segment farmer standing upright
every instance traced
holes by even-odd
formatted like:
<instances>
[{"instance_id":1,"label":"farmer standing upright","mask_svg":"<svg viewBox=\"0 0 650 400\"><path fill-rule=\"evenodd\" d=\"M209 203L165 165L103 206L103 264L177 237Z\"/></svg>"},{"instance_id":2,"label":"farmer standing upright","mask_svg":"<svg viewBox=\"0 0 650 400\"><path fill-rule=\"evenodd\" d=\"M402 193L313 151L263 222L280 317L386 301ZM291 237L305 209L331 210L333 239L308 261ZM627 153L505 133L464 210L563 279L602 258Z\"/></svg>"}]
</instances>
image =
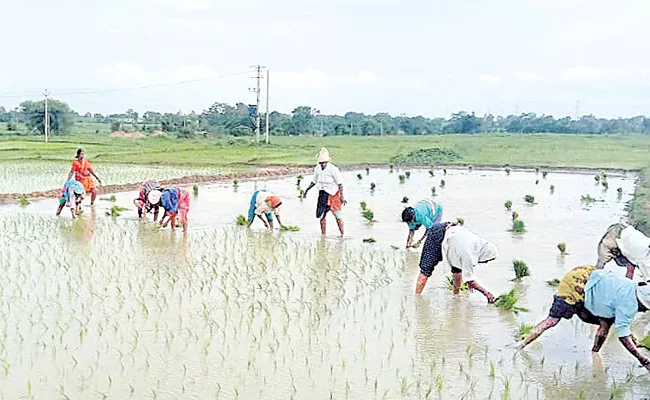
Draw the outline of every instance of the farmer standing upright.
<instances>
[{"instance_id":1,"label":"farmer standing upright","mask_svg":"<svg viewBox=\"0 0 650 400\"><path fill-rule=\"evenodd\" d=\"M96 186L93 177L101 184L101 180L95 173L89 161L85 157L83 150L79 148L76 153L76 159L73 161L72 166L67 179L69 181L74 175L74 179L82 184L86 192L91 194L91 205L94 205L97 194Z\"/></svg>"},{"instance_id":2,"label":"farmer standing upright","mask_svg":"<svg viewBox=\"0 0 650 400\"><path fill-rule=\"evenodd\" d=\"M320 221L322 236L326 235L326 215L330 210L335 217L342 237L344 234L344 224L341 214L342 205L346 204L343 193L343 182L342 175L338 167L330 163L330 155L327 148L322 148L317 156L318 165L315 166L312 181L305 191L303 197L305 198L309 190L316 185L319 191L316 214Z\"/></svg>"}]
</instances>

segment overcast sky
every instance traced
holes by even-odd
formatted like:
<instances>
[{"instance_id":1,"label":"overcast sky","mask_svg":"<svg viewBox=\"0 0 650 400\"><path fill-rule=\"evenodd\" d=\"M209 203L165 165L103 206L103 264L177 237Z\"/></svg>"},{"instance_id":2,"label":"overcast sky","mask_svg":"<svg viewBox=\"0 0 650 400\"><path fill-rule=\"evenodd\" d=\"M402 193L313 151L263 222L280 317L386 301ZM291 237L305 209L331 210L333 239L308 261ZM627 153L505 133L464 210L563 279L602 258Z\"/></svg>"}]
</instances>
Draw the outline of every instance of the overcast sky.
<instances>
[{"instance_id":1,"label":"overcast sky","mask_svg":"<svg viewBox=\"0 0 650 400\"><path fill-rule=\"evenodd\" d=\"M36 99L45 87L80 112L122 112L127 109L200 112L216 101L254 103L254 94L247 90L254 83L250 66L257 63L270 67L271 109L289 112L297 105L310 105L326 113L363 112L434 116L445 116L459 110L498 114L530 112L574 116L578 99L580 113L611 117L650 114L650 0L325 0L122 0L100 1L76 0L0 0L2 55L0 59L0 104L11 109L26 99ZM189 80L196 82L143 89L71 95L66 93L175 83Z\"/></svg>"}]
</instances>

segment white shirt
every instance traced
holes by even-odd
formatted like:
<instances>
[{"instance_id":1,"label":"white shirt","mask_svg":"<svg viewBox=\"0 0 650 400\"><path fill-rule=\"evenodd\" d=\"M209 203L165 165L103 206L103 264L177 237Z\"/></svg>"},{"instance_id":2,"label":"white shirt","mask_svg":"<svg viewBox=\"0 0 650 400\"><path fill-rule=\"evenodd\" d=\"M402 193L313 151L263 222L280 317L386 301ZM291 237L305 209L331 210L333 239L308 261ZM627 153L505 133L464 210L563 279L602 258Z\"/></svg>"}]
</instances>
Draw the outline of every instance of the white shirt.
<instances>
[{"instance_id":1,"label":"white shirt","mask_svg":"<svg viewBox=\"0 0 650 400\"><path fill-rule=\"evenodd\" d=\"M318 189L326 192L330 195L335 195L338 191L338 186L343 184L342 175L338 167L329 162L324 170L319 164L315 166L312 181Z\"/></svg>"},{"instance_id":2,"label":"white shirt","mask_svg":"<svg viewBox=\"0 0 650 400\"><path fill-rule=\"evenodd\" d=\"M621 236L616 242L621 252L630 262L638 267L645 280L650 279L650 239L630 225L621 231Z\"/></svg>"},{"instance_id":3,"label":"white shirt","mask_svg":"<svg viewBox=\"0 0 650 400\"><path fill-rule=\"evenodd\" d=\"M497 257L498 253L495 245L479 236L463 226L454 226L447 229L442 247L448 263L451 266L462 270L463 280L465 282L474 280L474 270L478 265L480 261L484 261L491 260Z\"/></svg>"},{"instance_id":4,"label":"white shirt","mask_svg":"<svg viewBox=\"0 0 650 400\"><path fill-rule=\"evenodd\" d=\"M255 215L259 215L271 213L273 210L271 206L267 203L266 199L274 194L268 193L270 192L259 191L256 199L255 208Z\"/></svg>"}]
</instances>

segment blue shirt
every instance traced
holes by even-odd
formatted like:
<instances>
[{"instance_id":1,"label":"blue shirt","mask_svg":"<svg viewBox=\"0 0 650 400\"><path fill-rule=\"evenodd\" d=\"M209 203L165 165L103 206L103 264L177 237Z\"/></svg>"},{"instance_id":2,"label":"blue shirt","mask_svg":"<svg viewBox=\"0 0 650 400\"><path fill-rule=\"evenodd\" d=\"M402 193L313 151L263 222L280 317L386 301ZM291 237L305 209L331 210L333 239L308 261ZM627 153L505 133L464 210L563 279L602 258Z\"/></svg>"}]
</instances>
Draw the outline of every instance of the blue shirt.
<instances>
[{"instance_id":1,"label":"blue shirt","mask_svg":"<svg viewBox=\"0 0 650 400\"><path fill-rule=\"evenodd\" d=\"M431 229L435 223L439 223L442 216L442 208L440 204L430 201L422 200L414 205L415 218L413 222L408 223L409 229L412 230L416 230L420 228L420 226L424 225L425 229Z\"/></svg>"},{"instance_id":2,"label":"blue shirt","mask_svg":"<svg viewBox=\"0 0 650 400\"><path fill-rule=\"evenodd\" d=\"M609 271L601 270L595 270L590 276L585 287L585 307L593 314L599 317L606 318L615 318L614 324L619 338L631 335L630 326L632 321L638 311L638 302L636 292L636 285L632 280L618 277Z\"/></svg>"}]
</instances>

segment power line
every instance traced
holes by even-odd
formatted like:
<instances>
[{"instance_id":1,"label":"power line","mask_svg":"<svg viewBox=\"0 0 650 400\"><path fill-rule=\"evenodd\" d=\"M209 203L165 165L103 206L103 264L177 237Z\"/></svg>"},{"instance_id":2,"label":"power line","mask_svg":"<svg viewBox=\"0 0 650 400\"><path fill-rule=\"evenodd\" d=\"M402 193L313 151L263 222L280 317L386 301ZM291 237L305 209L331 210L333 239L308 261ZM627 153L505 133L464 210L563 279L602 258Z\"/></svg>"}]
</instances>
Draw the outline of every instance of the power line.
<instances>
[{"instance_id":1,"label":"power line","mask_svg":"<svg viewBox=\"0 0 650 400\"><path fill-rule=\"evenodd\" d=\"M247 74L249 72L241 72L237 73L216 76L204 78L200 78L189 80L165 83L157 84L144 85L128 87L105 89L97 89L82 91L58 92L50 93L51 95L62 96L84 95L134 90L172 86L205 81ZM40 95L37 93L22 93L24 94L0 95L0 99L7 98L33 97Z\"/></svg>"},{"instance_id":2,"label":"power line","mask_svg":"<svg viewBox=\"0 0 650 400\"><path fill-rule=\"evenodd\" d=\"M259 142L260 136L260 115L259 111L260 105L260 98L261 88L262 70L267 67L259 65L254 65L250 67L254 70L255 74L256 75L251 78L256 79L256 87L248 89L256 93L256 97L255 120L255 134L256 142Z\"/></svg>"}]
</instances>

